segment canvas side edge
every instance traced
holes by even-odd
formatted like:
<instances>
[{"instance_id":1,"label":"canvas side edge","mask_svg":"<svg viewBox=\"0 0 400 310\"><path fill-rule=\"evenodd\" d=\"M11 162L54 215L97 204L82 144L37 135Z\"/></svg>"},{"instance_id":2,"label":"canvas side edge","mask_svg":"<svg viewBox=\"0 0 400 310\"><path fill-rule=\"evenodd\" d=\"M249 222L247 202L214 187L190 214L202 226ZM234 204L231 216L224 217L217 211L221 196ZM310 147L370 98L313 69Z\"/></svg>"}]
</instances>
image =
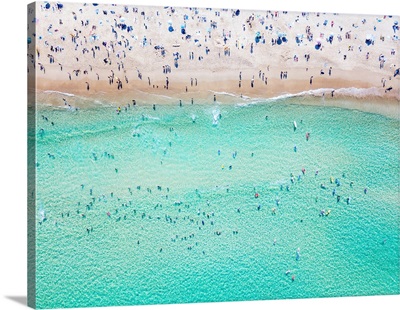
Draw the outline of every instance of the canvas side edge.
<instances>
[{"instance_id":1,"label":"canvas side edge","mask_svg":"<svg viewBox=\"0 0 400 310\"><path fill-rule=\"evenodd\" d=\"M35 133L36 117L36 71L35 67L36 59L36 39L35 35L36 29L36 3L31 3L27 5L27 94L27 305L32 308L36 308L36 225L35 221L36 207L36 137Z\"/></svg>"}]
</instances>

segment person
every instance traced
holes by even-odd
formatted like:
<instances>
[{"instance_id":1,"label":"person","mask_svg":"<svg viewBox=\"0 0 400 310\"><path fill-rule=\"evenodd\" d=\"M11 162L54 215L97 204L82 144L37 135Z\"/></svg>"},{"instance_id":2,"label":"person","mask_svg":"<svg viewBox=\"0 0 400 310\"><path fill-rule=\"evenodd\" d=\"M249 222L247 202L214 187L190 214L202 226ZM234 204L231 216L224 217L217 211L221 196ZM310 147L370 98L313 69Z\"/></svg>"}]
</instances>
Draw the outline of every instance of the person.
<instances>
[{"instance_id":1,"label":"person","mask_svg":"<svg viewBox=\"0 0 400 310\"><path fill-rule=\"evenodd\" d=\"M216 102L216 95L214 93L214 102Z\"/></svg>"}]
</instances>

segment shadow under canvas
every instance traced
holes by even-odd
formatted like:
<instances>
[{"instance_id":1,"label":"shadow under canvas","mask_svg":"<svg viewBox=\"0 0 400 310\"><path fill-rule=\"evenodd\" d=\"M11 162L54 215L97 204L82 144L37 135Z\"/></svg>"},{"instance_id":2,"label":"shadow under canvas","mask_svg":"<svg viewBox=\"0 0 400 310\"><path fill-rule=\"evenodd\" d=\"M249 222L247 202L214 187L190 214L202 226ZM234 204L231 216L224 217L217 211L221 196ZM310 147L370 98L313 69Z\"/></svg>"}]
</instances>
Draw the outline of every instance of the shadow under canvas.
<instances>
[{"instance_id":1,"label":"shadow under canvas","mask_svg":"<svg viewBox=\"0 0 400 310\"><path fill-rule=\"evenodd\" d=\"M27 305L27 296L5 296L6 298L22 305L28 306Z\"/></svg>"}]
</instances>

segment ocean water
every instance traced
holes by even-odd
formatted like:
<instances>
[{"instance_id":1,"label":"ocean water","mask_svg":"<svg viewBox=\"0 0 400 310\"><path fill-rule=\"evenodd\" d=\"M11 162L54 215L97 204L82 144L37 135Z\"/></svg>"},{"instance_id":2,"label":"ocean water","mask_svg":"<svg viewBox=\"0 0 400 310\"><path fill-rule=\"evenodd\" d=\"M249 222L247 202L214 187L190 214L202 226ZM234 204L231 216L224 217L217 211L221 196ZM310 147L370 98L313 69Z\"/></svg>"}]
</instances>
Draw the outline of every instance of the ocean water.
<instances>
[{"instance_id":1,"label":"ocean water","mask_svg":"<svg viewBox=\"0 0 400 310\"><path fill-rule=\"evenodd\" d=\"M77 111L38 104L35 133L36 145L36 183L37 308L48 308L273 299L392 294L399 294L399 155L400 139L399 120L375 114L331 107L298 105L299 97L245 105L233 104L156 105L156 111L151 105L122 108L119 114L112 105L94 105Z\"/></svg>"}]
</instances>

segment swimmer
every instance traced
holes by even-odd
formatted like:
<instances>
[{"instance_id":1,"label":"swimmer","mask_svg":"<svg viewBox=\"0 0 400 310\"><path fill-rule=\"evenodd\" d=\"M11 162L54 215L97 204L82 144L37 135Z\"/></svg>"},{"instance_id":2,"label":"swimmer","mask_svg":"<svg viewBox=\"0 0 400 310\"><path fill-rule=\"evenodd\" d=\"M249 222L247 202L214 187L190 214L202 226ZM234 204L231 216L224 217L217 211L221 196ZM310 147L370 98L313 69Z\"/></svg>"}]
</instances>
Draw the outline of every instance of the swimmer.
<instances>
[{"instance_id":1,"label":"swimmer","mask_svg":"<svg viewBox=\"0 0 400 310\"><path fill-rule=\"evenodd\" d=\"M300 249L299 247L296 251L296 260L299 260L300 258Z\"/></svg>"}]
</instances>

